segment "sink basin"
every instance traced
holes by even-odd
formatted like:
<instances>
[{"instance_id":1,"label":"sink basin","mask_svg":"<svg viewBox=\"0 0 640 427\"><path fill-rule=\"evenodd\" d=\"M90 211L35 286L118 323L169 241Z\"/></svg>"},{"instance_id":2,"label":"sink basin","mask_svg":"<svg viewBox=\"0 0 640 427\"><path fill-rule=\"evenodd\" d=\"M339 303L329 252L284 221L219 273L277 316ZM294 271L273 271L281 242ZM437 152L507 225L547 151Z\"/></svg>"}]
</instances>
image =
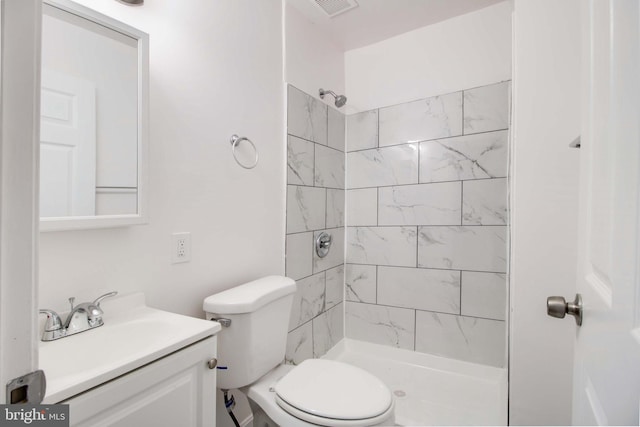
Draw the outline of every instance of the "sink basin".
<instances>
[{"instance_id":1,"label":"sink basin","mask_svg":"<svg viewBox=\"0 0 640 427\"><path fill-rule=\"evenodd\" d=\"M143 294L139 293L117 298L102 304L104 325L78 334L54 341L44 342L40 341L39 350L39 366L46 374L47 388L44 403L57 403L91 388L101 384L217 333L222 328L218 323L190 317L151 308L145 305Z\"/></svg>"}]
</instances>

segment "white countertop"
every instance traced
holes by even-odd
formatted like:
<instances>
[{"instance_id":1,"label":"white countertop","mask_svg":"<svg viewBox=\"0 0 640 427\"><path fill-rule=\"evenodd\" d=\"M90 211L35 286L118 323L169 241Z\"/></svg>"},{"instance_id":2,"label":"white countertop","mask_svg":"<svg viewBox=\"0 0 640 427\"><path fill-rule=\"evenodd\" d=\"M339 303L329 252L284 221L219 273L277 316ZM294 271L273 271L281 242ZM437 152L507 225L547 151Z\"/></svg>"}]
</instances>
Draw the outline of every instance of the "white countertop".
<instances>
[{"instance_id":1,"label":"white countertop","mask_svg":"<svg viewBox=\"0 0 640 427\"><path fill-rule=\"evenodd\" d=\"M44 403L57 403L126 373L217 333L222 327L216 322L195 318L146 307L143 293L138 293L102 302L104 325L75 335L48 342L40 341L39 352L39 367L45 372L47 385Z\"/></svg>"}]
</instances>

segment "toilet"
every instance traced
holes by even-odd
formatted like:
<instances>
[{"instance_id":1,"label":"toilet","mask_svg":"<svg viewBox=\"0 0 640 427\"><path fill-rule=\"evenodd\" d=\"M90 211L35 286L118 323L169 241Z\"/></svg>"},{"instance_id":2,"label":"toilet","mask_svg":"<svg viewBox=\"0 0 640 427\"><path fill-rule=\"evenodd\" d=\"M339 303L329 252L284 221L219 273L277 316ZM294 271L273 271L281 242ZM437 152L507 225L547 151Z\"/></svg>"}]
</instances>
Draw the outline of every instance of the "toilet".
<instances>
[{"instance_id":1,"label":"toilet","mask_svg":"<svg viewBox=\"0 0 640 427\"><path fill-rule=\"evenodd\" d=\"M394 401L390 390L381 380L364 370L342 362L323 359L309 359L296 366L283 364L285 352L289 320L296 284L292 279L281 276L268 276L205 298L203 306L207 319L218 319L223 325L222 331L218 333L218 364L217 387L221 389L239 389L247 395L253 408L262 410L272 422L283 427L303 427L320 426L343 427L394 425Z\"/></svg>"}]
</instances>

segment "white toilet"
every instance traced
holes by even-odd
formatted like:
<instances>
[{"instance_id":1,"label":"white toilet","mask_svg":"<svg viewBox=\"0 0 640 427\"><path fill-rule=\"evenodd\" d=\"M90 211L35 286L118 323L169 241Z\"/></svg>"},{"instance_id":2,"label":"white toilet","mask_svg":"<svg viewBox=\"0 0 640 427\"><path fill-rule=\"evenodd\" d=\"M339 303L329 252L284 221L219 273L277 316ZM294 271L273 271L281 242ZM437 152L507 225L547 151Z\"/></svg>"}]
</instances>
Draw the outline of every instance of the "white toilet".
<instances>
[{"instance_id":1,"label":"white toilet","mask_svg":"<svg viewBox=\"0 0 640 427\"><path fill-rule=\"evenodd\" d=\"M203 307L208 319L227 319L231 322L218 334L218 373L217 386L221 389L239 389L246 393L253 406L258 405L269 418L282 427L323 426L342 427L394 425L394 402L391 392L381 380L360 368L340 362L321 359L309 359L296 366L282 364L285 352L290 312L296 285L292 279L280 276L269 276L205 298Z\"/></svg>"}]
</instances>

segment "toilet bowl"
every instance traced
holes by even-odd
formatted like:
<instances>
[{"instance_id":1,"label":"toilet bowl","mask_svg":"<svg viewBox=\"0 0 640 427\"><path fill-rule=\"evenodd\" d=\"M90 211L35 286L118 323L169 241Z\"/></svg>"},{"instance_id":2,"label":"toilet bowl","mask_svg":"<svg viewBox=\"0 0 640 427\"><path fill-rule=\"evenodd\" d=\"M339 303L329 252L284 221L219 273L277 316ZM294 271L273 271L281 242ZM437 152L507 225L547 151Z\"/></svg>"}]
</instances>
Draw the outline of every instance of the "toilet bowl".
<instances>
[{"instance_id":1,"label":"toilet bowl","mask_svg":"<svg viewBox=\"0 0 640 427\"><path fill-rule=\"evenodd\" d=\"M394 401L391 392L381 380L364 370L342 362L322 359L308 359L296 366L283 364L289 318L295 285L294 280L280 276L269 276L208 297L202 304L208 319L219 319L226 326L218 335L218 387L222 389L240 388L252 402L252 407L258 406L275 424L284 427L320 426L343 427L393 425L394 415Z\"/></svg>"},{"instance_id":2,"label":"toilet bowl","mask_svg":"<svg viewBox=\"0 0 640 427\"><path fill-rule=\"evenodd\" d=\"M278 425L295 427L320 426L343 427L393 425L394 401L388 387L377 378L362 369L340 362L321 359L308 359L297 366L289 365L280 365L256 382L241 390L267 414Z\"/></svg>"}]
</instances>

